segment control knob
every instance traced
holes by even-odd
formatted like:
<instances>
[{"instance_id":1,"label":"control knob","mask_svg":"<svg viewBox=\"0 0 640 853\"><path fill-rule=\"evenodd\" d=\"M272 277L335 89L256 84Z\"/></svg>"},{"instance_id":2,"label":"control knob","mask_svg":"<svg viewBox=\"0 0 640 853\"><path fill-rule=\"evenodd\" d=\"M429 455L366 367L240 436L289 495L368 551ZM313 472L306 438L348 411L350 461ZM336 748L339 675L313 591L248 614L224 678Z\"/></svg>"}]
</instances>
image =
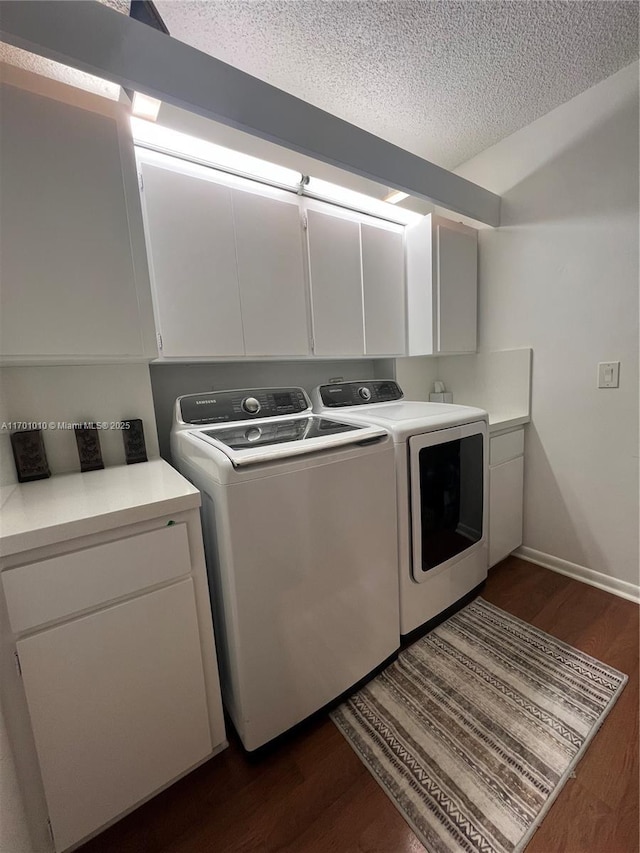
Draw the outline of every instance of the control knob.
<instances>
[{"instance_id":1,"label":"control knob","mask_svg":"<svg viewBox=\"0 0 640 853\"><path fill-rule=\"evenodd\" d=\"M261 407L260 402L254 397L246 397L242 402L241 406L244 411L250 414L256 414L260 411Z\"/></svg>"},{"instance_id":2,"label":"control knob","mask_svg":"<svg viewBox=\"0 0 640 853\"><path fill-rule=\"evenodd\" d=\"M261 438L262 434L262 430L258 427L252 427L245 431L245 437L247 441L252 443L257 441Z\"/></svg>"},{"instance_id":3,"label":"control knob","mask_svg":"<svg viewBox=\"0 0 640 853\"><path fill-rule=\"evenodd\" d=\"M361 399L367 402L371 400L372 395L370 390L366 387L363 386L358 389L358 394Z\"/></svg>"}]
</instances>

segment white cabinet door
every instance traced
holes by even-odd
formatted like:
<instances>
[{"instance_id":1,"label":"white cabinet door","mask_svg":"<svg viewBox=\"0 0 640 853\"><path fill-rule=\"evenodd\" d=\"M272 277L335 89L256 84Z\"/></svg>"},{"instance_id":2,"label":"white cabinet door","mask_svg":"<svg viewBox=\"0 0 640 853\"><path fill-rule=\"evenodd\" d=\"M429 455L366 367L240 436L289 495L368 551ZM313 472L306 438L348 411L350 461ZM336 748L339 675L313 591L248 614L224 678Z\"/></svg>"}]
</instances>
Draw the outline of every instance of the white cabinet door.
<instances>
[{"instance_id":1,"label":"white cabinet door","mask_svg":"<svg viewBox=\"0 0 640 853\"><path fill-rule=\"evenodd\" d=\"M524 457L521 456L491 468L489 474L489 495L490 499L489 516L489 567L493 566L522 544L523 518L523 475Z\"/></svg>"},{"instance_id":2,"label":"white cabinet door","mask_svg":"<svg viewBox=\"0 0 640 853\"><path fill-rule=\"evenodd\" d=\"M51 823L57 850L65 849L163 786L207 756L212 750L192 579L186 580L21 640L17 646Z\"/></svg>"},{"instance_id":3,"label":"white cabinet door","mask_svg":"<svg viewBox=\"0 0 640 853\"><path fill-rule=\"evenodd\" d=\"M308 238L314 347L314 354L324 356L362 355L364 351L364 336L360 236L360 226L358 222L310 209L307 214L308 220Z\"/></svg>"},{"instance_id":4,"label":"white cabinet door","mask_svg":"<svg viewBox=\"0 0 640 853\"><path fill-rule=\"evenodd\" d=\"M246 356L278 356L309 355L309 346L303 252L303 239L297 198L283 192L280 197L270 197L233 189L233 202L239 283Z\"/></svg>"},{"instance_id":5,"label":"white cabinet door","mask_svg":"<svg viewBox=\"0 0 640 853\"><path fill-rule=\"evenodd\" d=\"M166 357L244 356L244 344L236 258L231 189L200 177L181 173L152 163L142 162L143 185L142 196L145 210L147 243L156 308L156 317L162 340L162 355Z\"/></svg>"},{"instance_id":6,"label":"white cabinet door","mask_svg":"<svg viewBox=\"0 0 640 853\"><path fill-rule=\"evenodd\" d=\"M129 228L129 215L125 194L118 108L105 115L10 85L1 86L2 118L0 125L0 179L3 213L0 234L1 277L0 288L0 327L1 355L12 357L126 357L144 357L140 310Z\"/></svg>"},{"instance_id":7,"label":"white cabinet door","mask_svg":"<svg viewBox=\"0 0 640 853\"><path fill-rule=\"evenodd\" d=\"M408 355L424 355L475 352L477 345L477 233L464 225L430 214L417 224L406 229Z\"/></svg>"},{"instance_id":8,"label":"white cabinet door","mask_svg":"<svg viewBox=\"0 0 640 853\"><path fill-rule=\"evenodd\" d=\"M436 350L436 310L433 285L434 251L432 236L431 216L425 216L421 221L407 228L405 234L406 257L407 307L407 352L409 356L433 354Z\"/></svg>"},{"instance_id":9,"label":"white cabinet door","mask_svg":"<svg viewBox=\"0 0 640 853\"><path fill-rule=\"evenodd\" d=\"M405 328L405 303L404 250L402 229L390 230L361 223L362 272L364 303L365 345L367 355L385 355L404 354L406 345Z\"/></svg>"},{"instance_id":10,"label":"white cabinet door","mask_svg":"<svg viewBox=\"0 0 640 853\"><path fill-rule=\"evenodd\" d=\"M476 351L477 321L477 235L460 232L437 223L437 313L438 353L460 353Z\"/></svg>"}]
</instances>

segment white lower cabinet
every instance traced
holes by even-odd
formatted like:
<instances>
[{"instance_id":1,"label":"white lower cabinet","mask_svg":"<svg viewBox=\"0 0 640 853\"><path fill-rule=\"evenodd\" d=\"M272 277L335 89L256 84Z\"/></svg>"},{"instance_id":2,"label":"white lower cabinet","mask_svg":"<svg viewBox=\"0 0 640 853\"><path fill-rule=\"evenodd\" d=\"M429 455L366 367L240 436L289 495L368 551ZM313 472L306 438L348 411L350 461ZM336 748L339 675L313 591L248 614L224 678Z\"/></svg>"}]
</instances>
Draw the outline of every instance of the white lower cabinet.
<instances>
[{"instance_id":1,"label":"white lower cabinet","mask_svg":"<svg viewBox=\"0 0 640 853\"><path fill-rule=\"evenodd\" d=\"M0 560L0 608L4 629L0 636L1 700L32 834L37 850L50 850L43 831L48 821L54 849L60 853L82 842L223 748L226 741L199 512L192 491L165 463L153 461L131 473L126 467L98 472L115 492L111 503L122 507L125 487L133 490L131 512L143 517L122 527L120 514L105 531L89 512L83 522L86 533L69 539L47 526L46 545L36 521L28 547L15 550L11 544ZM74 525L79 511L71 498L85 499L83 473L47 481L40 499L62 493L60 518L64 520L68 501ZM6 529L23 525L23 517L38 518L39 494L24 490L17 513L9 500ZM191 504L168 515L166 506L154 517L154 503L162 500ZM139 503L153 517L144 519Z\"/></svg>"},{"instance_id":2,"label":"white lower cabinet","mask_svg":"<svg viewBox=\"0 0 640 853\"><path fill-rule=\"evenodd\" d=\"M114 818L205 758L212 749L192 579L188 579L20 640L17 647L54 840L58 850L64 850Z\"/></svg>"},{"instance_id":3,"label":"white lower cabinet","mask_svg":"<svg viewBox=\"0 0 640 853\"><path fill-rule=\"evenodd\" d=\"M489 501L489 567L495 565L522 544L523 530L524 430L519 430L490 438Z\"/></svg>"}]
</instances>

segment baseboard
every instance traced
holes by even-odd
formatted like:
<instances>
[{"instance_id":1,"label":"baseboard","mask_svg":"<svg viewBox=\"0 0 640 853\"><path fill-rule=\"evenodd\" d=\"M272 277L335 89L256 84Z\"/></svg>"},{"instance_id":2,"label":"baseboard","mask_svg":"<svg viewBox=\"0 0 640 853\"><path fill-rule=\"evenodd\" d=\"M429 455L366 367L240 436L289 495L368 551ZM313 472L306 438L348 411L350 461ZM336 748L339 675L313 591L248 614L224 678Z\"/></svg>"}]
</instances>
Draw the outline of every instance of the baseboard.
<instances>
[{"instance_id":1,"label":"baseboard","mask_svg":"<svg viewBox=\"0 0 640 853\"><path fill-rule=\"evenodd\" d=\"M513 555L556 572L593 586L636 603L640 603L640 586L632 583L617 579L599 572L545 553L526 546L521 546L513 552Z\"/></svg>"}]
</instances>

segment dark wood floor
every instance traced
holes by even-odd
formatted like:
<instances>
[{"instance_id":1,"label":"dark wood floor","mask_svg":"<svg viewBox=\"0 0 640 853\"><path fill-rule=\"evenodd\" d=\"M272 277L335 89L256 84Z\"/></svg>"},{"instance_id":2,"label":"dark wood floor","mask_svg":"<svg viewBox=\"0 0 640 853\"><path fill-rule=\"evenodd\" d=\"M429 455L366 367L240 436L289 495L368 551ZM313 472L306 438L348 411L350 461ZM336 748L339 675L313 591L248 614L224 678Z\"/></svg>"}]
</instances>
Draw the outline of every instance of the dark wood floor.
<instances>
[{"instance_id":1,"label":"dark wood floor","mask_svg":"<svg viewBox=\"0 0 640 853\"><path fill-rule=\"evenodd\" d=\"M81 853L247 853L254 850L263 853L417 853L424 848L328 718L317 722L257 764L249 761L234 742L228 749L83 847ZM640 850L638 814L638 650L639 642L638 607L629 602L515 558L509 558L492 570L483 596L496 605L630 675L629 683L576 770L576 778L569 780L528 847L527 853L636 853Z\"/></svg>"}]
</instances>

